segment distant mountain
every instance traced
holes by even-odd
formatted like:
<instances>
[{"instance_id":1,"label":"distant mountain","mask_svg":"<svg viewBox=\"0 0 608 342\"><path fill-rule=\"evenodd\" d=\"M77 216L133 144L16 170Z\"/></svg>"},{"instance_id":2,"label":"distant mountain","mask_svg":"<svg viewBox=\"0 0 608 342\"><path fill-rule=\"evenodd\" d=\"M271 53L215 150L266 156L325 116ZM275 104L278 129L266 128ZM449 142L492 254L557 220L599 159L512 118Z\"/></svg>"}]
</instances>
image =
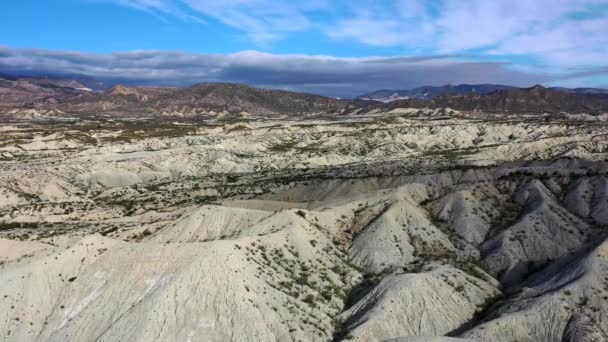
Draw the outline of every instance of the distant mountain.
<instances>
[{"instance_id":1,"label":"distant mountain","mask_svg":"<svg viewBox=\"0 0 608 342\"><path fill-rule=\"evenodd\" d=\"M42 78L31 78L22 80L37 84L41 86L54 87L70 88L82 90L87 90L91 91L93 90L86 85L79 81L74 79L64 79Z\"/></svg>"},{"instance_id":2,"label":"distant mountain","mask_svg":"<svg viewBox=\"0 0 608 342\"><path fill-rule=\"evenodd\" d=\"M442 96L450 95L454 96L461 95L482 95L489 94L498 90L523 89L510 86L487 84L481 84L473 85L463 84L458 86L448 85L435 87L433 86L427 86L406 90L381 90L366 94L357 97L357 99L368 100L372 100L382 102L389 102L398 100L417 99L430 100ZM604 89L590 88L573 88L553 87L547 89L574 94L608 94L608 90Z\"/></svg>"},{"instance_id":3,"label":"distant mountain","mask_svg":"<svg viewBox=\"0 0 608 342\"><path fill-rule=\"evenodd\" d=\"M608 94L608 89L592 88L570 88L556 87L552 87L548 89L569 93L582 94Z\"/></svg>"},{"instance_id":4,"label":"distant mountain","mask_svg":"<svg viewBox=\"0 0 608 342\"><path fill-rule=\"evenodd\" d=\"M494 113L516 113L520 114L531 113L581 113L598 114L608 112L608 94L563 92L538 85L530 88L516 88L499 90L483 95L476 94L458 95L444 95L431 100L398 100L377 106L387 108L410 107L417 108L422 107L443 108L447 107L462 111L478 111Z\"/></svg>"},{"instance_id":5,"label":"distant mountain","mask_svg":"<svg viewBox=\"0 0 608 342\"><path fill-rule=\"evenodd\" d=\"M444 95L487 94L497 90L508 89L513 89L514 87L501 85L485 84L470 85L466 84L461 85L429 86L420 87L408 90L381 90L366 94L357 97L357 99L368 100L373 100L381 102L388 102L397 100L412 99L423 99L428 100Z\"/></svg>"},{"instance_id":6,"label":"distant mountain","mask_svg":"<svg viewBox=\"0 0 608 342\"><path fill-rule=\"evenodd\" d=\"M104 91L93 91L77 79L57 79L49 77L14 77L5 75L0 80L0 109L7 110L39 109L43 112L91 115L134 116L174 115L194 117L200 115L222 115L226 114L267 116L284 116L331 115L368 112L372 110L388 110L401 107L420 108L451 108L463 111L478 111L500 113L557 113L561 112L594 114L608 112L608 92L598 89L585 88L573 89L535 87L529 88L516 88L490 84L435 87L422 87L409 91L409 95L402 99L387 101L383 103L364 97L353 100L344 100L302 93L258 88L240 84L224 83L204 83L185 88L159 87L134 87L118 85ZM376 99L381 98L382 92L377 92Z\"/></svg>"},{"instance_id":7,"label":"distant mountain","mask_svg":"<svg viewBox=\"0 0 608 342\"><path fill-rule=\"evenodd\" d=\"M42 85L27 88L19 87L12 81L4 81L0 79L0 107L27 105L31 107L60 110L65 113L127 114L146 115L164 114L189 115L220 113L238 114L245 113L256 115L297 115L320 114L338 114L355 106L352 102L315 95L276 90L256 88L240 84L222 83L204 83L185 88L132 87L119 85L103 92L80 91L75 88L63 88L47 82ZM2 98L3 85L2 81L6 83L7 93L13 94L9 97ZM50 98L55 98L53 102L46 101ZM31 80L26 82L31 85Z\"/></svg>"},{"instance_id":8,"label":"distant mountain","mask_svg":"<svg viewBox=\"0 0 608 342\"><path fill-rule=\"evenodd\" d=\"M38 106L49 105L66 101L85 92L91 91L86 86L79 82L74 80L62 80L47 78L23 78L5 75L0 75L0 107Z\"/></svg>"},{"instance_id":9,"label":"distant mountain","mask_svg":"<svg viewBox=\"0 0 608 342\"><path fill-rule=\"evenodd\" d=\"M91 92L81 93L77 96L75 96L53 106L53 109L57 109L67 113L93 113L102 114L106 113L117 114L124 114L133 112L137 112L141 114L147 114L154 105L154 100L164 95L170 94L178 90L177 88L141 87L130 87L122 85L118 85L103 92Z\"/></svg>"},{"instance_id":10,"label":"distant mountain","mask_svg":"<svg viewBox=\"0 0 608 342\"><path fill-rule=\"evenodd\" d=\"M256 88L241 84L221 83L202 83L188 88L182 89L172 94L158 99L157 108L167 112L178 112L183 111L192 113L209 111L235 113L245 112L252 114L269 114L288 115L322 113L340 113L350 105L349 101L341 100L315 95L278 90Z\"/></svg>"}]
</instances>

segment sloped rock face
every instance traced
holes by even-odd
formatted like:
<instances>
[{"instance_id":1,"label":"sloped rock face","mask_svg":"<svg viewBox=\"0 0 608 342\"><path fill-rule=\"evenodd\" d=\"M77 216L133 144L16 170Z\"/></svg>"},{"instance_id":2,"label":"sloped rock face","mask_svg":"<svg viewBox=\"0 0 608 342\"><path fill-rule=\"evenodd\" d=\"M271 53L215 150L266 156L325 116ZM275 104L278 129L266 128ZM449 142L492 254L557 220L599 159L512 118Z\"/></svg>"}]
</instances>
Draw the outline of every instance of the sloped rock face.
<instances>
[{"instance_id":1,"label":"sloped rock face","mask_svg":"<svg viewBox=\"0 0 608 342\"><path fill-rule=\"evenodd\" d=\"M377 339L382 340L404 336L440 336L448 333L469 322L484 304L499 295L496 284L491 284L449 266L440 266L426 272L388 276L353 306L344 312L341 317L346 323L346 328L354 339L365 341Z\"/></svg>"},{"instance_id":2,"label":"sloped rock face","mask_svg":"<svg viewBox=\"0 0 608 342\"><path fill-rule=\"evenodd\" d=\"M403 199L389 205L380 212L357 236L352 242L350 249L350 254L353 262L370 273L378 273L387 268L397 267L413 262L418 253L424 255L430 253L448 253L455 250L449 239L429 221L428 214L408 199Z\"/></svg>"},{"instance_id":3,"label":"sloped rock face","mask_svg":"<svg viewBox=\"0 0 608 342\"><path fill-rule=\"evenodd\" d=\"M71 340L131 340L204 339L214 341L296 339L327 340L332 334L331 317L339 311L341 291L357 278L357 272L348 267L339 257L339 251L333 251L330 242L318 239L318 251L308 242L315 237L313 230L292 227L289 231L267 235L263 238L203 243L162 243L145 242L133 244L97 237L87 237L59 252L8 265L2 270L6 277L0 289L4 296L2 306L5 318L2 328L9 340L31 341L40 340L60 341ZM255 324L243 324L252 317L259 317ZM319 271L325 270L322 277L312 269Z\"/></svg>"},{"instance_id":4,"label":"sloped rock face","mask_svg":"<svg viewBox=\"0 0 608 342\"><path fill-rule=\"evenodd\" d=\"M606 261L608 170L604 127L591 122L551 123L530 119L495 121L425 120L408 116L377 117L313 123L252 121L210 126L161 125L157 127L119 123L113 128L35 127L5 127L0 145L0 337L6 341L321 341L344 340L375 341L603 341L608 335L606 324L608 267ZM117 88L113 96L137 97L133 90ZM587 159L565 158L563 153L582 150Z\"/></svg>"},{"instance_id":5,"label":"sloped rock face","mask_svg":"<svg viewBox=\"0 0 608 342\"><path fill-rule=\"evenodd\" d=\"M607 242L605 240L587 246L577 253L557 260L524 283L519 293L495 308L488 317L487 321L462 335L475 339L478 338L492 340L510 338L525 341L601 341L605 339L608 326L603 318L608 304L605 283L606 272L608 268Z\"/></svg>"},{"instance_id":6,"label":"sloped rock face","mask_svg":"<svg viewBox=\"0 0 608 342\"><path fill-rule=\"evenodd\" d=\"M523 208L518 222L508 228L494 238L485 243L482 249L485 255L484 262L486 267L495 274L501 274L501 279L507 283L516 283L522 280L522 275L527 274L531 266L555 259L580 248L593 234L591 228L588 224L559 205L549 190L540 181L535 180L524 186L516 195L516 199Z\"/></svg>"}]
</instances>

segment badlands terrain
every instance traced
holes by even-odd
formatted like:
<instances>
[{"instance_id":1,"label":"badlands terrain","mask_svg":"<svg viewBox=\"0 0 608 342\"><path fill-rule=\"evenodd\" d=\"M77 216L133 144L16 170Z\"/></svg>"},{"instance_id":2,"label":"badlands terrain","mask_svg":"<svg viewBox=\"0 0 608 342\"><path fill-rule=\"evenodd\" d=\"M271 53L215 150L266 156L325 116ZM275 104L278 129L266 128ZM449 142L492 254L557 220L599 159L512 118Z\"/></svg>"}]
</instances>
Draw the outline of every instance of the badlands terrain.
<instances>
[{"instance_id":1,"label":"badlands terrain","mask_svg":"<svg viewBox=\"0 0 608 342\"><path fill-rule=\"evenodd\" d=\"M165 102L171 89L136 90L124 87L102 94L77 95L96 99L53 100L51 105L17 106L19 93L1 114L0 139L0 341L341 341L608 341L608 135L607 114L468 111L439 106L440 102L410 107L400 100L387 106L343 101L280 92L232 96L237 109L255 102L248 110L229 111L214 94L215 108L199 114L210 100L199 88L190 89L179 108ZM152 106L168 109L150 117L136 117L132 101ZM266 95L283 99L268 104ZM561 94L573 107L578 102ZM495 99L483 97L484 106Z\"/></svg>"}]
</instances>

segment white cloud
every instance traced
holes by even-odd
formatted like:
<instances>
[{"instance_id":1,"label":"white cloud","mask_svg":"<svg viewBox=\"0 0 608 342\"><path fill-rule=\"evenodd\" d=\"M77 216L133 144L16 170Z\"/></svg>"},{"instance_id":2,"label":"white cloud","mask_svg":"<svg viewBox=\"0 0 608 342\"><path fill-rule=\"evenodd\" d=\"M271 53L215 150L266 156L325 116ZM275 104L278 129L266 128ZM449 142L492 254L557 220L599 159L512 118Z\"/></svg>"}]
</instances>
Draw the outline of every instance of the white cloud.
<instances>
[{"instance_id":1,"label":"white cloud","mask_svg":"<svg viewBox=\"0 0 608 342\"><path fill-rule=\"evenodd\" d=\"M166 0L108 0L115 2L120 5L148 12L155 15L164 14L173 16L185 21L203 23L204 21L195 15L189 14L187 10L179 6L179 3ZM102 1L104 0L97 0Z\"/></svg>"},{"instance_id":2,"label":"white cloud","mask_svg":"<svg viewBox=\"0 0 608 342\"><path fill-rule=\"evenodd\" d=\"M102 0L116 2L123 5L182 18L201 18L215 20L243 33L258 43L264 44L283 39L288 39L294 32L317 31L325 33L330 39L349 41L374 47L397 47L405 51L428 54L459 53L474 52L481 56L495 55L528 57L540 60L551 67L595 66L608 64L608 0L440 0L436 1L416 0L355 0L339 2L327 0L140 0Z\"/></svg>"},{"instance_id":3,"label":"white cloud","mask_svg":"<svg viewBox=\"0 0 608 342\"><path fill-rule=\"evenodd\" d=\"M286 34L310 29L313 25L307 15L313 12L327 9L329 5L329 0L309 0L304 2L273 0L141 0L105 0L115 2L121 5L130 7L172 15L182 18L198 18L202 16L216 20L246 34L252 39L261 43L267 42L283 38ZM191 15L186 15L186 10L195 13Z\"/></svg>"},{"instance_id":4,"label":"white cloud","mask_svg":"<svg viewBox=\"0 0 608 342\"><path fill-rule=\"evenodd\" d=\"M421 49L430 53L448 53L474 51L481 54L517 55L538 58L553 66L568 66L586 64L608 64L608 51L603 47L608 46L608 1L602 0L445 0L432 9L426 1L408 0L393 2L393 6L377 7L372 11L361 10L352 17L337 20L329 30L330 37L357 41L368 45L385 46L401 46L412 49Z\"/></svg>"}]
</instances>

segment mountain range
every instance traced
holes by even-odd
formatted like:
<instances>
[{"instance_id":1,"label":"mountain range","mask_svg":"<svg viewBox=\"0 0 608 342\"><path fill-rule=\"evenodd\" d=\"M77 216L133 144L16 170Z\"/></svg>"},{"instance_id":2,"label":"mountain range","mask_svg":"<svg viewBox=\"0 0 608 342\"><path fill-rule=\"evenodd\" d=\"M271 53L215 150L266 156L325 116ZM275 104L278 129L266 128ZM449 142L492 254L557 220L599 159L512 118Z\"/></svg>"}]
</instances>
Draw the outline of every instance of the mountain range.
<instances>
[{"instance_id":1,"label":"mountain range","mask_svg":"<svg viewBox=\"0 0 608 342\"><path fill-rule=\"evenodd\" d=\"M566 92L537 85L529 88L513 88L499 90L486 94L443 95L430 100L411 99L407 100L397 100L375 106L379 108L450 108L462 111L473 111L495 113L575 113L601 114L608 110L608 94L598 93L584 93Z\"/></svg>"},{"instance_id":2,"label":"mountain range","mask_svg":"<svg viewBox=\"0 0 608 342\"><path fill-rule=\"evenodd\" d=\"M332 114L339 113L352 105L350 101L340 100L316 95L290 92L281 90L263 89L240 84L220 83L200 83L187 88L153 87L132 87L118 85L104 91L95 91L76 81L56 81L33 79L12 79L0 78L0 109L30 109L53 110L65 113L82 114L86 113L127 114L168 114L191 115L207 113L220 113L224 112L236 114L244 112L251 114L288 115L322 113Z\"/></svg>"},{"instance_id":3,"label":"mountain range","mask_svg":"<svg viewBox=\"0 0 608 342\"><path fill-rule=\"evenodd\" d=\"M561 88L546 88L540 85L529 88L518 88L491 84L435 87L422 87L407 91L380 91L351 100L331 98L317 95L270 89L257 88L241 84L223 83L203 83L184 88L166 87L132 87L120 85L101 91L94 90L87 86L92 81L82 82L77 79L56 79L45 77L33 77L23 78L0 75L0 111L7 112L37 111L76 115L87 114L119 116L146 116L155 115L188 116L228 114L239 115L278 116L337 115L404 108L449 108L461 111L476 111L494 113L577 113L600 114L608 112L608 91L602 89L582 88L573 89Z\"/></svg>"},{"instance_id":4,"label":"mountain range","mask_svg":"<svg viewBox=\"0 0 608 342\"><path fill-rule=\"evenodd\" d=\"M485 95L500 90L509 90L518 89L517 87L491 84L462 84L460 85L426 86L404 90L380 90L358 96L356 98L364 100L372 100L382 102L389 102L397 100L412 99L423 99L427 100L436 98L441 96L454 95ZM573 88L553 87L548 89L569 93L582 94L608 94L608 90L595 88Z\"/></svg>"}]
</instances>

